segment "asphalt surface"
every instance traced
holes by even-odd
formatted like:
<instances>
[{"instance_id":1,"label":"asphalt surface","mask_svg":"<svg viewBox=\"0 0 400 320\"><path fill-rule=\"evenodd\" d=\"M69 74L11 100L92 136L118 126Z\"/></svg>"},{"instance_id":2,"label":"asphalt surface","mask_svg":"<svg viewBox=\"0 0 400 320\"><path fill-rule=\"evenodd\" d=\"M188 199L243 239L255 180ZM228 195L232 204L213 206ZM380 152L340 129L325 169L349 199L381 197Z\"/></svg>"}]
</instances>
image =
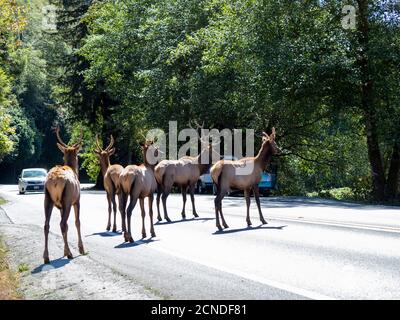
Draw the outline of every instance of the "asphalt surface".
<instances>
[{"instance_id":1,"label":"asphalt surface","mask_svg":"<svg viewBox=\"0 0 400 320\"><path fill-rule=\"evenodd\" d=\"M151 288L151 297L166 299L400 299L400 209L395 207L370 206L317 199L262 197L263 214L269 224L261 226L253 198L251 202L251 218L254 226L248 229L245 218L245 205L243 197L226 197L223 201L223 212L230 228L222 232L216 230L212 195L196 195L196 208L201 218L192 219L189 197L187 202L186 221L180 215L182 202L180 194L172 194L168 199L167 205L172 223L161 222L155 225L156 238L141 239L141 220L138 204L133 213L133 244L124 243L121 233L106 232L107 214L107 200L104 192L83 191L81 197L81 220L84 245L89 254L79 257L73 213L69 221L69 241L72 253L77 256L69 264L79 263L80 259L89 259L95 265L123 276L125 280L144 288ZM38 242L43 242L43 193L18 194L16 185L1 185L0 195L9 201L3 208L14 228L31 226L41 231L35 233ZM56 208L52 215L50 232L60 241L59 214ZM59 262L63 252L49 241L50 259L55 259ZM149 236L149 220L146 216L146 229ZM42 263L38 257L35 268L40 268ZM121 228L119 216L117 228ZM0 219L0 225L5 222Z\"/></svg>"}]
</instances>

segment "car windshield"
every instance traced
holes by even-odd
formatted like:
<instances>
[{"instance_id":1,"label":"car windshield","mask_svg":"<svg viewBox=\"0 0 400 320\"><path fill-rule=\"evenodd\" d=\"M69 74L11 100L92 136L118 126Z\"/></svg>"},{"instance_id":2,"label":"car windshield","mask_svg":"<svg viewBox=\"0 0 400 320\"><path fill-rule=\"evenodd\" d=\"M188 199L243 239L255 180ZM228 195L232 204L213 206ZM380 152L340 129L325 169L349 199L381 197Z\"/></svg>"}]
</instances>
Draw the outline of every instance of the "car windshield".
<instances>
[{"instance_id":1,"label":"car windshield","mask_svg":"<svg viewBox=\"0 0 400 320\"><path fill-rule=\"evenodd\" d=\"M45 171L37 170L31 170L29 171L24 171L22 177L25 178L39 178L47 176Z\"/></svg>"}]
</instances>

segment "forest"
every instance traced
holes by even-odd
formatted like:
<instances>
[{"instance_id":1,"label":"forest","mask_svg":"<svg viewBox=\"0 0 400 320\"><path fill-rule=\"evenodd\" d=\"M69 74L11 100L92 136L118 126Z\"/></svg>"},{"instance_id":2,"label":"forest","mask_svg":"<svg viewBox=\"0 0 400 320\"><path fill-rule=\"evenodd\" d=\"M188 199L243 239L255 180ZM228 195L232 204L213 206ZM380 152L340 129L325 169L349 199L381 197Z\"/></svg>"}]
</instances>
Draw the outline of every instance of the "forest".
<instances>
[{"instance_id":1,"label":"forest","mask_svg":"<svg viewBox=\"0 0 400 320\"><path fill-rule=\"evenodd\" d=\"M66 140L75 141L84 129L84 147L80 154L81 180L95 182L99 188L102 180L98 159L94 152L97 134L106 145L111 134L116 138L116 152L111 162L124 164L141 162L139 142L148 129L159 128L167 130L169 121L177 121L179 129L186 128L191 119L204 124L206 128L251 128L259 135L276 127L276 140L283 153L273 161L278 170L279 195L312 195L359 201L399 203L400 159L400 3L396 0L86 0L0 0L0 183L15 183L20 170L27 167L51 167L62 162L62 155L57 149L54 127L59 125ZM345 5L355 9L354 15L344 9Z\"/></svg>"}]
</instances>

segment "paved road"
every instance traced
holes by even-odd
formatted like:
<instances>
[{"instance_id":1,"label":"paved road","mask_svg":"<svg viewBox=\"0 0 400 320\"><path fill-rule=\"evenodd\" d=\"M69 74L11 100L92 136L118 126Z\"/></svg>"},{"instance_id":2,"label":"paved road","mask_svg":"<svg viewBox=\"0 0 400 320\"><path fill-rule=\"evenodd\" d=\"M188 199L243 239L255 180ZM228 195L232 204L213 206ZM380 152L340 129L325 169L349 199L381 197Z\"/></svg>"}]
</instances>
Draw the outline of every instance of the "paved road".
<instances>
[{"instance_id":1,"label":"paved road","mask_svg":"<svg viewBox=\"0 0 400 320\"><path fill-rule=\"evenodd\" d=\"M230 228L223 232L216 232L213 205L213 196L203 195L195 197L200 218L191 220L191 210L187 211L188 220L180 220L181 200L180 195L171 195L168 200L169 213L173 223L156 223L157 238L141 240L141 222L138 208L134 209L133 228L134 244L124 243L122 235L106 232L106 200L104 192L83 191L81 199L82 227L85 247L89 253L88 257L98 265L114 270L134 283L153 290L159 297L173 299L400 299L400 211L397 207L367 206L316 199L292 198L262 198L262 206L268 225L260 226L256 207L252 200L251 214L254 228L246 228L244 198L226 197L223 202L225 217ZM43 194L18 195L16 186L4 186L0 187L0 194L10 202L3 206L14 225L33 225L43 227ZM77 255L76 236L72 215L70 219L69 237L73 253ZM60 237L58 212L54 210L51 225L51 232ZM62 252L55 250L50 242L50 259L58 259ZM78 256L71 264L82 258ZM42 261L36 261L39 267Z\"/></svg>"}]
</instances>

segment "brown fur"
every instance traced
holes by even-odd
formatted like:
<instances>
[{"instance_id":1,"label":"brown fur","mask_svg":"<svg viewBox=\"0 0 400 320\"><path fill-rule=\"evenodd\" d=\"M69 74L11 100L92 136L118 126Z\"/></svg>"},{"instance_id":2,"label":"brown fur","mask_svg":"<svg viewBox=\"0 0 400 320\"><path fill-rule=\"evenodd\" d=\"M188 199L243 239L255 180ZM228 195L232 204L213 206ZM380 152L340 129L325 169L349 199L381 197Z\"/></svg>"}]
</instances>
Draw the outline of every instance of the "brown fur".
<instances>
[{"instance_id":1,"label":"brown fur","mask_svg":"<svg viewBox=\"0 0 400 320\"><path fill-rule=\"evenodd\" d=\"M96 142L97 148L93 151L99 156L101 169L102 170L104 187L107 194L108 208L108 221L106 229L109 232L111 228L111 213L114 212L114 222L112 232L116 232L117 230L116 215L117 207L115 198L117 194L120 199L120 184L119 177L124 167L118 164L110 165L110 156L116 151L113 147L114 143L114 139L111 135L110 143L104 151L100 146L98 138L96 136ZM125 219L123 219L123 214L121 211L122 227L122 231L126 231Z\"/></svg>"},{"instance_id":2,"label":"brown fur","mask_svg":"<svg viewBox=\"0 0 400 320\"><path fill-rule=\"evenodd\" d=\"M229 228L222 213L222 200L228 191L232 188L243 190L245 195L247 210L247 223L249 227L251 224L249 213L250 201L250 194L253 189L259 213L260 220L263 224L267 223L262 214L259 197L259 189L258 185L261 179L262 173L268 163L270 162L272 155L278 154L280 151L275 142L275 128L270 136L264 133L262 145L256 157L249 157L234 161L228 160L223 160L219 161L211 168L210 172L214 183L217 187L217 195L215 199L216 226L222 232L219 217L221 217L222 223L225 228ZM236 168L250 166L252 167L252 173L245 175L236 175Z\"/></svg>"},{"instance_id":3,"label":"brown fur","mask_svg":"<svg viewBox=\"0 0 400 320\"><path fill-rule=\"evenodd\" d=\"M126 214L127 222L127 231L124 232L124 237L125 241L130 242L134 241L131 234L131 215L138 199L140 203L142 220L142 237L146 238L145 223L145 216L146 214L144 204L144 199L148 197L150 224L150 232L152 237L156 236L154 229L153 216L153 195L158 186L154 174L154 165L148 164L146 155L148 148L154 148L151 143L147 142L142 146L143 152L144 164L138 165L129 165L120 173L120 187L121 191L120 204L120 209L121 213ZM128 207L126 208L128 197L130 197L130 201Z\"/></svg>"},{"instance_id":4,"label":"brown fur","mask_svg":"<svg viewBox=\"0 0 400 320\"><path fill-rule=\"evenodd\" d=\"M186 218L185 209L187 191L189 191L192 205L192 210L194 217L198 217L198 215L195 208L194 195L195 188L200 176L207 172L207 171L211 165L212 155L214 151L211 144L208 144L197 157L191 157L187 156L183 157L178 160L162 160L155 168L155 174L159 187L157 195L157 201L158 221L162 220L160 212L160 196L162 198L164 213L164 218L169 222L171 221L168 215L166 207L166 201L168 196L172 189L173 185L180 187L183 199L183 206L181 214L184 219ZM205 153L208 158L208 164L201 163L201 160Z\"/></svg>"},{"instance_id":5,"label":"brown fur","mask_svg":"<svg viewBox=\"0 0 400 320\"><path fill-rule=\"evenodd\" d=\"M59 142L57 145L64 155L64 165L55 167L50 170L46 178L45 185L45 198L44 202L45 216L44 235L45 233L45 248L43 256L44 263L49 263L48 242L48 236L50 225L51 214L54 206L61 210L61 221L60 226L64 241L64 255L70 259L73 257L69 248L67 238L68 225L67 223L72 205L74 207L75 217L75 223L78 233L78 245L80 254L84 254L84 249L81 236L80 227L80 186L78 174L78 153L82 143L82 134L79 142L71 146L66 145L61 139L59 135L59 127L56 132Z\"/></svg>"}]
</instances>

